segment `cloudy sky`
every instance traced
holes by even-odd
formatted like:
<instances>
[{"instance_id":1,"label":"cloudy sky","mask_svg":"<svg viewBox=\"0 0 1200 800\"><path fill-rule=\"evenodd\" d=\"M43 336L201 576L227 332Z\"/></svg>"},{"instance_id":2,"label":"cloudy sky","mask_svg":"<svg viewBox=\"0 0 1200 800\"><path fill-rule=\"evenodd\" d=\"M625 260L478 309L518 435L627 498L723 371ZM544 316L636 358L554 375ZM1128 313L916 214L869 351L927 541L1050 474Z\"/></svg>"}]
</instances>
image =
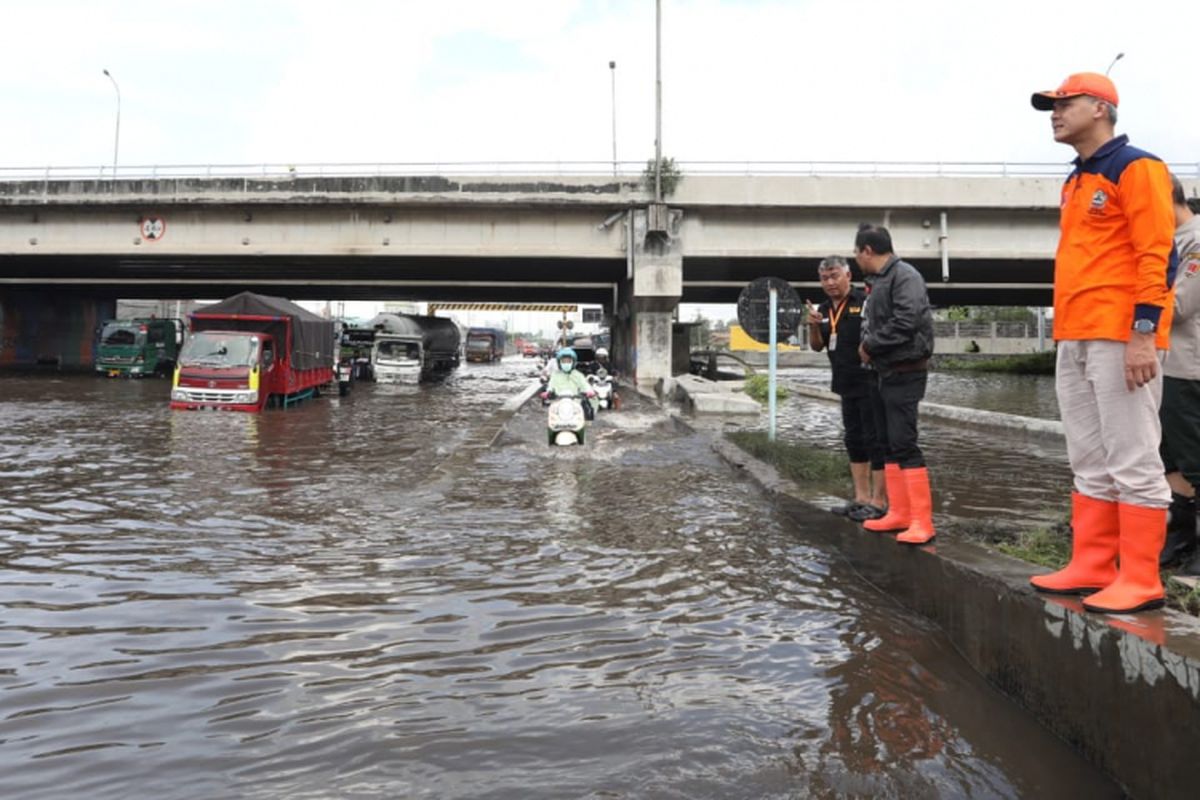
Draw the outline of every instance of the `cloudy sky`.
<instances>
[{"instance_id":1,"label":"cloudy sky","mask_svg":"<svg viewBox=\"0 0 1200 800\"><path fill-rule=\"evenodd\" d=\"M615 61L618 158L645 164L654 147L654 0L162 0L152 3L106 0L1 0L6 28L0 83L6 114L0 133L0 167L95 166L112 162L116 92L102 70L109 69L121 89L120 161L121 165L608 161L612 159L611 61ZM1200 2L1021 0L989 4L960 0L663 0L663 154L684 161L776 162L847 160L1067 162L1074 153L1051 140L1048 118L1028 106L1031 91L1055 87L1070 71L1104 71L1118 52L1126 55L1111 71L1121 93L1121 125L1137 144L1172 162L1200 165L1200 58L1196 57Z\"/></svg>"},{"instance_id":2,"label":"cloudy sky","mask_svg":"<svg viewBox=\"0 0 1200 800\"><path fill-rule=\"evenodd\" d=\"M216 0L145 3L103 0L3 0L6 37L0 83L7 110L0 131L0 166L98 165L112 160L116 92L101 71L108 68L121 86L121 164L491 161L606 161L611 159L610 60L616 60L618 158L643 162L653 153L654 0L340 0ZM1127 55L1112 71L1121 93L1121 126L1141 145L1172 162L1200 161L1200 117L1194 37L1200 29L1200 4L1185 2L976 2L815 0L663 0L664 153L682 161L932 160L1066 161L1071 153L1051 141L1047 117L1031 111L1027 96L1077 70L1104 70L1118 51Z\"/></svg>"}]
</instances>

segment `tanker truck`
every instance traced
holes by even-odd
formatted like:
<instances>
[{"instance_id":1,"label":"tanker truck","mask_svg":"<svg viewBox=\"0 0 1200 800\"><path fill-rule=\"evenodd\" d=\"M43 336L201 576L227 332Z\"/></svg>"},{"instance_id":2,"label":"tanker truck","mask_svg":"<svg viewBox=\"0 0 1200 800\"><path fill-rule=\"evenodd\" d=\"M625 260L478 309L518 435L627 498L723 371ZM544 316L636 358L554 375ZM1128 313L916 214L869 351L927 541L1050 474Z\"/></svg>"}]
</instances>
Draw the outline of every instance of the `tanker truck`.
<instances>
[{"instance_id":1,"label":"tanker truck","mask_svg":"<svg viewBox=\"0 0 1200 800\"><path fill-rule=\"evenodd\" d=\"M286 406L319 394L319 389L334 380L334 323L281 298L243 292L220 302L198 308L190 315L191 333L175 368L170 407L174 409L216 409L257 412L270 405Z\"/></svg>"},{"instance_id":2,"label":"tanker truck","mask_svg":"<svg viewBox=\"0 0 1200 800\"><path fill-rule=\"evenodd\" d=\"M386 383L414 383L431 379L457 368L460 362L461 336L459 328L453 320L432 316L386 313L377 315L367 326L375 331L371 353L371 366L376 381Z\"/></svg>"}]
</instances>

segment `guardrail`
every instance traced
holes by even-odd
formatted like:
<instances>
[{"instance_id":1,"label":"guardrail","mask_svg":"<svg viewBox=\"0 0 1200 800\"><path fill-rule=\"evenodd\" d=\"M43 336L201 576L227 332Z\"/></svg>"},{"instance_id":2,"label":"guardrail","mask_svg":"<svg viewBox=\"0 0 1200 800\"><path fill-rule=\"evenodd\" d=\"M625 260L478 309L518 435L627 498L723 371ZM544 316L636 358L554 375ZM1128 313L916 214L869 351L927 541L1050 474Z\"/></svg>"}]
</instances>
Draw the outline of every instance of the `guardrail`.
<instances>
[{"instance_id":1,"label":"guardrail","mask_svg":"<svg viewBox=\"0 0 1200 800\"><path fill-rule=\"evenodd\" d=\"M246 164L177 164L117 166L101 165L14 167L0 167L0 182L95 180L218 179L227 178L277 180L317 178L437 176L611 177L623 181L641 181L646 162L578 161L467 161L441 162ZM682 175L922 177L1063 177L1068 171L1067 163L1010 162L842 161L677 161L674 166ZM1171 170L1181 178L1200 178L1200 162L1167 162Z\"/></svg>"}]
</instances>

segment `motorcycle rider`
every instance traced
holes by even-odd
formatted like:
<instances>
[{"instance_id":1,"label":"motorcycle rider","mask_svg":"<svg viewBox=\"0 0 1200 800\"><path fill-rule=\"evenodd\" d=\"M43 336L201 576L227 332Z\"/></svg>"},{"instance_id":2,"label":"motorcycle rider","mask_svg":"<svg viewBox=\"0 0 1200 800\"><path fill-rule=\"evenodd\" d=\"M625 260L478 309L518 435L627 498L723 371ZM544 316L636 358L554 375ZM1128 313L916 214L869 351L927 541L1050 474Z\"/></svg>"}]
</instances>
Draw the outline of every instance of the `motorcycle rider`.
<instances>
[{"instance_id":1,"label":"motorcycle rider","mask_svg":"<svg viewBox=\"0 0 1200 800\"><path fill-rule=\"evenodd\" d=\"M593 413L588 398L596 395L584 375L574 368L577 361L577 354L571 347L564 347L557 352L556 357L557 369L552 370L547 385L547 392L550 396L559 397L581 397L586 419L593 419Z\"/></svg>"}]
</instances>

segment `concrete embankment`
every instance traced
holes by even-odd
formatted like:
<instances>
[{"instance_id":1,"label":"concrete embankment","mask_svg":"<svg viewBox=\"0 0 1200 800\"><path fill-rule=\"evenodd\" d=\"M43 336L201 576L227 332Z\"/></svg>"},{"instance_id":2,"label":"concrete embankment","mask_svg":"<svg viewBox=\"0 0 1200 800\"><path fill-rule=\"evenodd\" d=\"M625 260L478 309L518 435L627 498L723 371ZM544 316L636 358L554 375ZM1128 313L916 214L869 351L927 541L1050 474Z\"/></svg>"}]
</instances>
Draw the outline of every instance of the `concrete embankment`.
<instances>
[{"instance_id":1,"label":"concrete embankment","mask_svg":"<svg viewBox=\"0 0 1200 800\"><path fill-rule=\"evenodd\" d=\"M1200 620L1171 610L1114 616L1086 613L1078 598L1039 595L1027 584L1030 574L1047 571L967 542L938 540L926 547L909 548L896 544L892 536L875 534L825 511L828 499L781 477L776 470L718 436L712 445L728 462L744 470L777 497L807 536L820 539L842 554L863 578L889 597L938 624L969 664L1138 798L1196 797L1195 750L1200 739ZM1034 435L1061 435L1061 426L1046 421L926 404L921 413L957 423L1022 430Z\"/></svg>"}]
</instances>

